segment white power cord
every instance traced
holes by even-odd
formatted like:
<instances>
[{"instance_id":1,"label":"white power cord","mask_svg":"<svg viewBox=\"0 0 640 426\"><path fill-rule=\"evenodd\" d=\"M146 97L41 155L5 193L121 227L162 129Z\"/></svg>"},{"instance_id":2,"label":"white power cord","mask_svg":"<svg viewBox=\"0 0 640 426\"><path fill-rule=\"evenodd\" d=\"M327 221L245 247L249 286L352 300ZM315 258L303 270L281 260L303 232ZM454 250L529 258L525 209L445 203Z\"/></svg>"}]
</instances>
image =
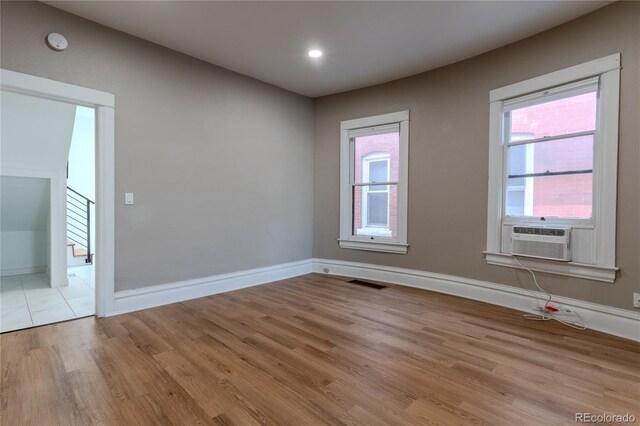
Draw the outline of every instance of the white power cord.
<instances>
[{"instance_id":1,"label":"white power cord","mask_svg":"<svg viewBox=\"0 0 640 426\"><path fill-rule=\"evenodd\" d=\"M586 322L577 312L564 310L566 312L570 312L578 318L578 323L573 323L565 321L553 315L553 313L547 315L547 308L552 300L552 295L542 288L537 281L535 274L532 270L524 266L515 255L512 255L513 258L520 267L530 273L533 279L533 281L538 290L546 295L547 299L542 308L542 314L523 314L524 319L539 321L555 320L567 326L580 330L586 330L587 328ZM557 306L562 306L556 302Z\"/></svg>"}]
</instances>

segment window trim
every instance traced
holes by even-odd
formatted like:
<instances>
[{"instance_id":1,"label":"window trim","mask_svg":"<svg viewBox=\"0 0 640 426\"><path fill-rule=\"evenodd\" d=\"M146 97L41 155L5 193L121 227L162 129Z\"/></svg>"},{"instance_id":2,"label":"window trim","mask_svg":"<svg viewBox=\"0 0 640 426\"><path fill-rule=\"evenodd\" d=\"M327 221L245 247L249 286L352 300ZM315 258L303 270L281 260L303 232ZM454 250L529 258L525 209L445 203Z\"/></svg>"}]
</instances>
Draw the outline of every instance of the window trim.
<instances>
[{"instance_id":1,"label":"window trim","mask_svg":"<svg viewBox=\"0 0 640 426\"><path fill-rule=\"evenodd\" d=\"M388 230L390 223L390 211L389 207L390 201L390 192L389 185L386 185L387 189L383 191L371 191L369 186L363 186L363 195L367 195L372 192L375 193L387 193L387 221L386 225L373 225L369 223L368 216L368 197L363 197L363 202L361 208L362 212L363 224L362 229L373 228L384 229ZM362 165L363 181L369 182L370 166L372 162L381 161L385 161L386 165L386 177L384 182L390 182L390 176L391 160L389 155L382 153L370 153L363 158Z\"/></svg>"},{"instance_id":2,"label":"window trim","mask_svg":"<svg viewBox=\"0 0 640 426\"><path fill-rule=\"evenodd\" d=\"M394 253L406 254L408 246L407 239L408 170L409 116L409 110L349 120L342 121L340 129L340 235L338 239L341 248L376 251ZM360 236L352 234L353 210L353 196L350 183L353 151L351 147L350 132L369 127L385 126L391 124L399 124L399 165L397 185L397 234L395 238L383 236ZM389 168L391 164L389 159Z\"/></svg>"},{"instance_id":3,"label":"window trim","mask_svg":"<svg viewBox=\"0 0 640 426\"><path fill-rule=\"evenodd\" d=\"M620 91L620 52L604 57L490 91L490 111L487 236L486 261L490 264L519 268L511 256L501 252L502 224L507 223L509 218L503 215L506 192L503 188L503 178L505 165L503 151L503 104L508 100L592 77L599 76L600 80L599 93L600 111L594 144L594 172L593 227L595 234L596 263L587 265L575 262L540 261L533 259L527 259L522 262L533 270L608 282L614 282L617 269L615 264L618 135L619 99ZM527 221L519 217L517 221Z\"/></svg>"},{"instance_id":4,"label":"window trim","mask_svg":"<svg viewBox=\"0 0 640 426\"><path fill-rule=\"evenodd\" d=\"M594 151L597 142L598 116L596 116L596 128L592 131L586 131L563 134L534 139L509 140L510 132L509 128L510 124L505 118L506 114L518 109L544 103L592 92L599 88L599 77L592 77L572 83L565 84L549 89L543 89L535 93L516 97L502 102L502 111L503 117L502 126L503 184L504 198L508 192L508 188L506 176L509 169L509 148L516 146L527 146L527 160L532 161L529 149L535 145L547 143L553 141L568 140L587 135L592 135ZM592 184L592 212L590 218L552 217L545 217L545 225L579 225L594 226L596 222L594 207L597 197L597 189L595 185L597 175L596 164L592 164L591 178ZM532 215L507 215L506 197L502 213L504 223L519 223L540 224L540 217ZM597 98L596 114L602 109L601 98ZM528 183L525 186L525 192L532 189L527 185L533 183L532 178L526 177ZM532 168L532 164L526 166ZM533 170L527 170L528 174ZM531 198L533 193L528 194Z\"/></svg>"}]
</instances>

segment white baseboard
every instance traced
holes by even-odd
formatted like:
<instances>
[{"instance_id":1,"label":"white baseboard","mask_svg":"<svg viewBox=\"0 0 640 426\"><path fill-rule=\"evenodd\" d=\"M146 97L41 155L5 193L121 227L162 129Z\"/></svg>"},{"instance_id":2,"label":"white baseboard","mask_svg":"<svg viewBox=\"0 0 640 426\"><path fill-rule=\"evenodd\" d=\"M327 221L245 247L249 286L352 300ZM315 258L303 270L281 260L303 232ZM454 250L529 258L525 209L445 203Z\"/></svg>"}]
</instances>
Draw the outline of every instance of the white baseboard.
<instances>
[{"instance_id":1,"label":"white baseboard","mask_svg":"<svg viewBox=\"0 0 640 426\"><path fill-rule=\"evenodd\" d=\"M423 271L370 264L324 259L313 259L313 272L374 280L429 290L502 306L525 312L535 312L534 307L538 305L538 300L544 296L542 293L490 282ZM631 311L554 295L554 300L578 314L586 321L588 328L640 342L640 312ZM326 267L329 272L324 272Z\"/></svg>"},{"instance_id":2,"label":"white baseboard","mask_svg":"<svg viewBox=\"0 0 640 426\"><path fill-rule=\"evenodd\" d=\"M240 289L307 274L312 272L325 273L323 269L328 268L328 274L380 281L429 290L502 306L525 312L534 312L542 293L490 282L448 275L395 267L325 259L310 259L289 263L184 281L147 287L133 290L115 292L114 309L107 316L130 312ZM626 310L554 295L554 300L580 315L591 329L633 340L640 341L640 312Z\"/></svg>"},{"instance_id":3,"label":"white baseboard","mask_svg":"<svg viewBox=\"0 0 640 426\"><path fill-rule=\"evenodd\" d=\"M288 263L195 279L129 290L115 292L113 312L109 312L106 316L110 316L173 303L240 289L312 273L312 263L311 259L301 261Z\"/></svg>"},{"instance_id":4,"label":"white baseboard","mask_svg":"<svg viewBox=\"0 0 640 426\"><path fill-rule=\"evenodd\" d=\"M45 266L35 266L37 267L18 268L2 269L0 272L0 276L13 276L17 275L30 274L46 272L48 268Z\"/></svg>"}]
</instances>

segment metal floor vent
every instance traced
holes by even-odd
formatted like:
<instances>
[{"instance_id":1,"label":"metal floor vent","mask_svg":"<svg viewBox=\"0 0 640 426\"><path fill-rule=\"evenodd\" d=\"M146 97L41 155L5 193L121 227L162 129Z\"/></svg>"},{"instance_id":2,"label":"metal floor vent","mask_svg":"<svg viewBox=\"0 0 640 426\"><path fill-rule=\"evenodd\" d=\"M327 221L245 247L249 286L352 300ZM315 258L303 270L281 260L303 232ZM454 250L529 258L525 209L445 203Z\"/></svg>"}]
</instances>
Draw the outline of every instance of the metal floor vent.
<instances>
[{"instance_id":1,"label":"metal floor vent","mask_svg":"<svg viewBox=\"0 0 640 426\"><path fill-rule=\"evenodd\" d=\"M388 286L373 283L371 282L355 279L347 282L354 284L359 285L376 289L383 289L387 287Z\"/></svg>"}]
</instances>

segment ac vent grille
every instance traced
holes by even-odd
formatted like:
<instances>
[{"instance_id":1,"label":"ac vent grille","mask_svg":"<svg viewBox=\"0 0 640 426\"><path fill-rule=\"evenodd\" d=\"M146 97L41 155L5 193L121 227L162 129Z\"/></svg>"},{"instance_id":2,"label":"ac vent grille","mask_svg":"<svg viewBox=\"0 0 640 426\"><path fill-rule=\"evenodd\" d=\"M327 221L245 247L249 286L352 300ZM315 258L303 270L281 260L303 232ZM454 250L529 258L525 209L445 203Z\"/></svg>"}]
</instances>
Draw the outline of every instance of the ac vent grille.
<instances>
[{"instance_id":1,"label":"ac vent grille","mask_svg":"<svg viewBox=\"0 0 640 426\"><path fill-rule=\"evenodd\" d=\"M515 225L511 237L511 253L516 255L563 261L571 261L570 241L571 228L551 228L531 226Z\"/></svg>"},{"instance_id":2,"label":"ac vent grille","mask_svg":"<svg viewBox=\"0 0 640 426\"><path fill-rule=\"evenodd\" d=\"M566 229L548 228L521 227L514 226L513 231L514 233L532 235L537 235L558 236L565 236L566 232Z\"/></svg>"},{"instance_id":3,"label":"ac vent grille","mask_svg":"<svg viewBox=\"0 0 640 426\"><path fill-rule=\"evenodd\" d=\"M513 240L513 253L524 254L529 256L546 258L561 259L563 258L564 248L563 244L542 242L531 241Z\"/></svg>"}]
</instances>

